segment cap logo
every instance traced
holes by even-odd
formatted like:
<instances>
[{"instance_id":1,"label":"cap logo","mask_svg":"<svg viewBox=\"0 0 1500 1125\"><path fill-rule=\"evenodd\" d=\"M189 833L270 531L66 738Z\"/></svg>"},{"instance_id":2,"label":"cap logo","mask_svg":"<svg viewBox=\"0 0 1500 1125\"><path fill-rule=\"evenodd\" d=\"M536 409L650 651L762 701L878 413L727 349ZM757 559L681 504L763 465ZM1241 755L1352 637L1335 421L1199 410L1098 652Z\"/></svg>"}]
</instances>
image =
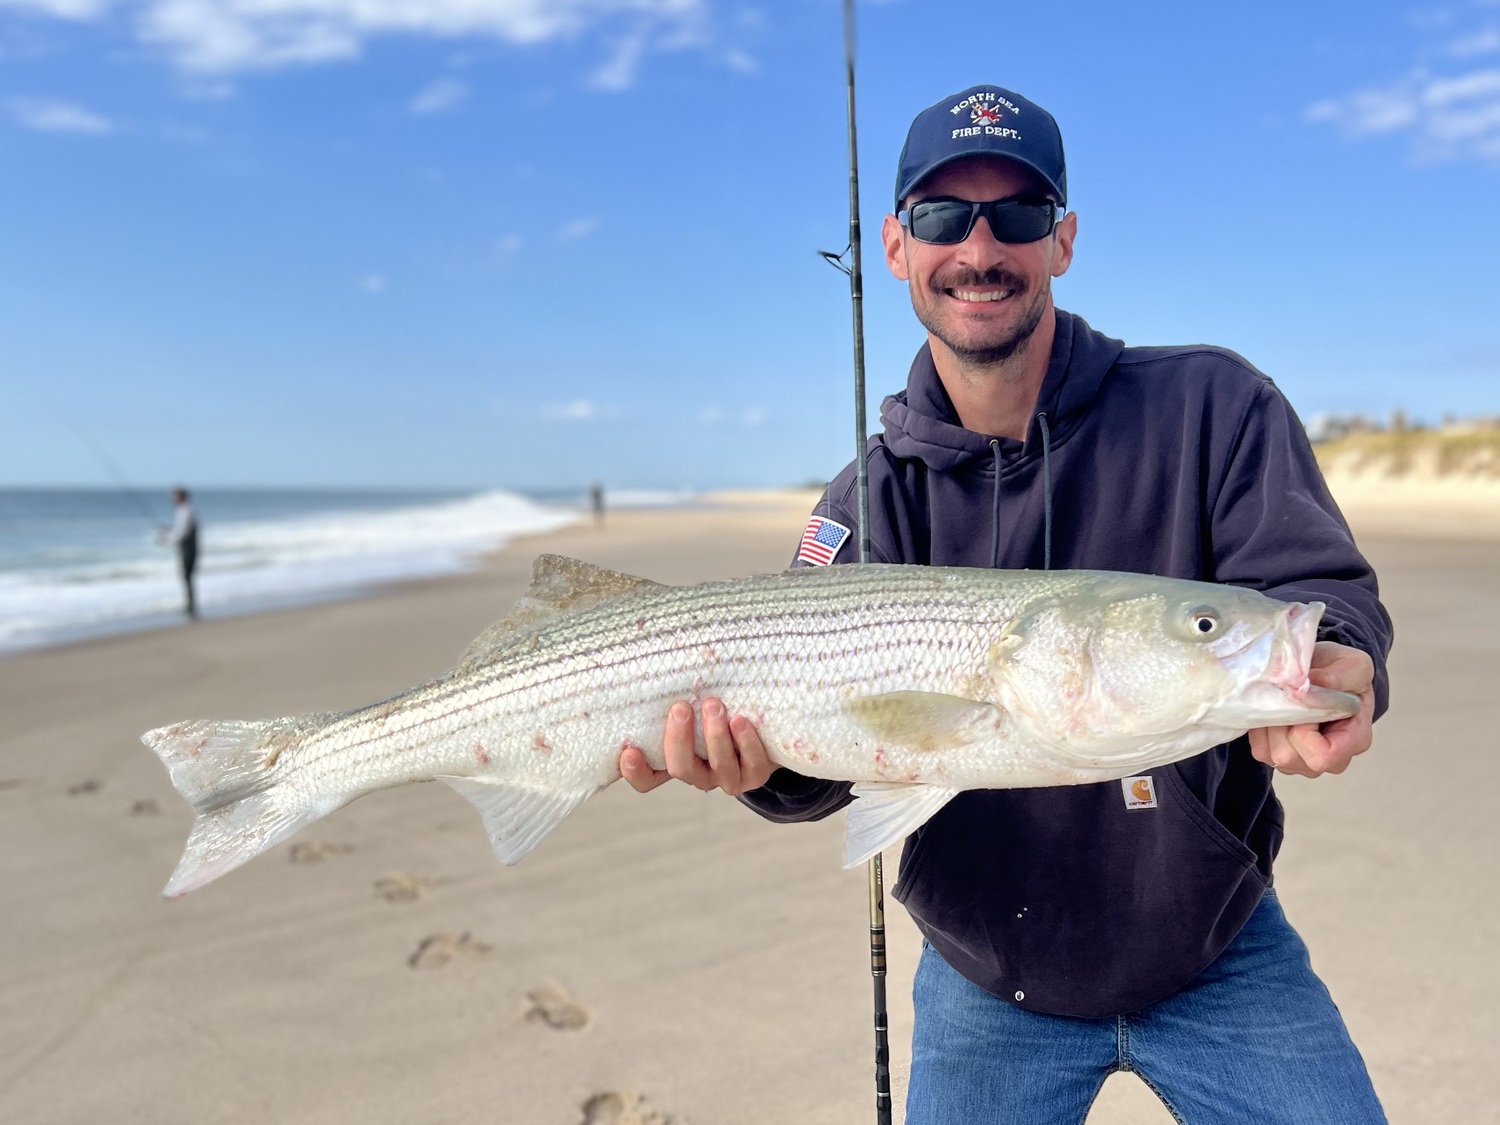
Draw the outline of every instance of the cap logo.
<instances>
[{"instance_id":1,"label":"cap logo","mask_svg":"<svg viewBox=\"0 0 1500 1125\"><path fill-rule=\"evenodd\" d=\"M959 102L950 109L950 113L956 116L966 109L973 107L975 111L970 119L976 123L982 121L978 113L982 109L988 116L984 118L984 123L992 124L998 119L1000 106L1019 116L1020 108L996 91L986 91L973 94Z\"/></svg>"},{"instance_id":2,"label":"cap logo","mask_svg":"<svg viewBox=\"0 0 1500 1125\"><path fill-rule=\"evenodd\" d=\"M977 125L995 125L999 123L1001 110L999 106L992 105L981 102L972 107L970 118L971 123Z\"/></svg>"}]
</instances>

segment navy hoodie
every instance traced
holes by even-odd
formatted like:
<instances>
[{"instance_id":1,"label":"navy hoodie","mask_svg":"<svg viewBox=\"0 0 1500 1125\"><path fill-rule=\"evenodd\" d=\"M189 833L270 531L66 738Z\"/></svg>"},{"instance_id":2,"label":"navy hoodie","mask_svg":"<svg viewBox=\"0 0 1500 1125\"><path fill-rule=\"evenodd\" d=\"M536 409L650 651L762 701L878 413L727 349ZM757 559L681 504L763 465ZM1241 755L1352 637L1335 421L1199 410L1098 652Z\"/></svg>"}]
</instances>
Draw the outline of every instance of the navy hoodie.
<instances>
[{"instance_id":1,"label":"navy hoodie","mask_svg":"<svg viewBox=\"0 0 1500 1125\"><path fill-rule=\"evenodd\" d=\"M891 563L1041 569L1050 554L1051 567L1129 571L1248 586L1283 600L1325 602L1319 637L1360 648L1375 660L1376 714L1385 710L1391 623L1377 596L1377 583L1322 480L1303 428L1273 383L1234 353L1210 347L1128 348L1059 310L1053 351L1024 443L962 429L925 346L915 357L906 391L883 403L884 434L871 439L867 450L872 560ZM1177 991L1219 955L1244 924L1268 885L1284 827L1269 768L1253 759L1245 738L1152 772L1156 807L1128 809L1121 783L961 793L905 842L895 894L942 957L970 981L1023 1008L1062 1015L1102 1018L1138 1009ZM741 799L777 822L819 819L850 802L849 783L816 780L779 768L766 785ZM857 527L854 465L833 482L816 512ZM856 562L858 548L850 535L834 562Z\"/></svg>"}]
</instances>

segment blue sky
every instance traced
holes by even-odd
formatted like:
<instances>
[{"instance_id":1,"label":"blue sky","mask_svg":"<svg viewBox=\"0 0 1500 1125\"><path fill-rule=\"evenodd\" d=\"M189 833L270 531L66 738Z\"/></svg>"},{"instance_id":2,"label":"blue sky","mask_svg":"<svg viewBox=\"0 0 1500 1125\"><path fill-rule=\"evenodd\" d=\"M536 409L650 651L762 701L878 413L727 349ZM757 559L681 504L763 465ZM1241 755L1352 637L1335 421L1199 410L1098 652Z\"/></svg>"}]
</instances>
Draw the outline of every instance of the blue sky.
<instances>
[{"instance_id":1,"label":"blue sky","mask_svg":"<svg viewBox=\"0 0 1500 1125\"><path fill-rule=\"evenodd\" d=\"M760 486L827 478L852 454L848 286L814 252L843 246L847 230L840 12L829 0L0 0L0 483L109 483L90 441L135 482L571 487L596 477L616 486ZM1278 381L1301 413L1405 410L1425 419L1500 411L1500 0L1418 6L1362 2L977 5L897 0L860 5L859 96L870 402L901 386L920 336L903 287L883 272L876 239L905 126L919 109L975 82L1009 86L1050 108L1062 126L1080 231L1074 268L1056 284L1058 303L1131 344L1212 343L1236 349Z\"/></svg>"}]
</instances>

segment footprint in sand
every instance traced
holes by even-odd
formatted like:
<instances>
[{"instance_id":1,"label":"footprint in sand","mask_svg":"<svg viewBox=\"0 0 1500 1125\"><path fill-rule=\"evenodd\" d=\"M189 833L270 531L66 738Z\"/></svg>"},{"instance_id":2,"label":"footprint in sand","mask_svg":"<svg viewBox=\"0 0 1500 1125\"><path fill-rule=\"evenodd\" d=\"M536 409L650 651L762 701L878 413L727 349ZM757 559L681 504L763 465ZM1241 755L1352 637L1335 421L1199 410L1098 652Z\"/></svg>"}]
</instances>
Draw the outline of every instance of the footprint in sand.
<instances>
[{"instance_id":1,"label":"footprint in sand","mask_svg":"<svg viewBox=\"0 0 1500 1125\"><path fill-rule=\"evenodd\" d=\"M102 782L95 779L88 779L70 786L66 790L67 795L72 796L84 795L96 792L102 788Z\"/></svg>"},{"instance_id":2,"label":"footprint in sand","mask_svg":"<svg viewBox=\"0 0 1500 1125\"><path fill-rule=\"evenodd\" d=\"M686 1125L686 1123L651 1108L643 1096L632 1092L609 1091L591 1096L581 1107L583 1115L580 1125Z\"/></svg>"},{"instance_id":3,"label":"footprint in sand","mask_svg":"<svg viewBox=\"0 0 1500 1125\"><path fill-rule=\"evenodd\" d=\"M157 816L161 814L161 809L157 801L153 799L141 799L134 802L130 810L130 816Z\"/></svg>"},{"instance_id":4,"label":"footprint in sand","mask_svg":"<svg viewBox=\"0 0 1500 1125\"><path fill-rule=\"evenodd\" d=\"M422 939L414 953L408 959L408 966L414 969L436 969L446 966L460 957L480 957L489 953L492 947L488 944L475 941L468 932L446 932L430 935Z\"/></svg>"},{"instance_id":5,"label":"footprint in sand","mask_svg":"<svg viewBox=\"0 0 1500 1125\"><path fill-rule=\"evenodd\" d=\"M345 854L353 850L350 845L313 841L293 844L289 849L288 858L290 863L299 864L320 862L328 856Z\"/></svg>"},{"instance_id":6,"label":"footprint in sand","mask_svg":"<svg viewBox=\"0 0 1500 1125\"><path fill-rule=\"evenodd\" d=\"M587 1026L591 1018L591 1012L575 1000L560 986L548 984L532 990L526 993L527 1006L520 1017L527 1022L540 1022L551 1028L559 1030L579 1030Z\"/></svg>"},{"instance_id":7,"label":"footprint in sand","mask_svg":"<svg viewBox=\"0 0 1500 1125\"><path fill-rule=\"evenodd\" d=\"M434 885L438 880L421 878L398 873L377 879L373 885L376 896L389 903L402 903L415 901L421 898L426 888Z\"/></svg>"}]
</instances>

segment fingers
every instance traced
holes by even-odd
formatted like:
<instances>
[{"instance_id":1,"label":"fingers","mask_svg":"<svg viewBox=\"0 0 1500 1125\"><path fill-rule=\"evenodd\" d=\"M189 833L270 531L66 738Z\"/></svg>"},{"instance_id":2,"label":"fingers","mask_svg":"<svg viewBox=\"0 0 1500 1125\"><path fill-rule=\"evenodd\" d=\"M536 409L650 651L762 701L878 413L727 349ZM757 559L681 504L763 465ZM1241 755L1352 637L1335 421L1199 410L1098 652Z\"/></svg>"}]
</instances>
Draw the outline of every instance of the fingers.
<instances>
[{"instance_id":1,"label":"fingers","mask_svg":"<svg viewBox=\"0 0 1500 1125\"><path fill-rule=\"evenodd\" d=\"M640 749L628 748L621 754L620 771L636 791L647 792L673 776L706 792L719 789L733 796L764 785L775 767L752 722L740 716L731 718L720 700L708 698L701 704L702 736L708 759L700 758L695 745L695 726L693 708L685 702L675 703L668 713L662 742L666 770L652 770Z\"/></svg>"},{"instance_id":2,"label":"fingers","mask_svg":"<svg viewBox=\"0 0 1500 1125\"><path fill-rule=\"evenodd\" d=\"M1252 730L1249 735L1252 756L1282 773L1310 777L1344 772L1354 757L1368 749L1372 741L1373 694L1367 691L1361 694L1361 709L1355 716L1321 725L1309 724Z\"/></svg>"},{"instance_id":3,"label":"fingers","mask_svg":"<svg viewBox=\"0 0 1500 1125\"><path fill-rule=\"evenodd\" d=\"M708 764L697 756L695 748L694 718L692 708L686 703L678 702L669 709L663 743L663 748L668 774L707 792L716 786Z\"/></svg>"},{"instance_id":4,"label":"fingers","mask_svg":"<svg viewBox=\"0 0 1500 1125\"><path fill-rule=\"evenodd\" d=\"M1309 681L1319 687L1360 695L1372 690L1374 675L1374 665L1369 655L1362 650L1332 642L1323 641L1315 644L1310 665Z\"/></svg>"},{"instance_id":5,"label":"fingers","mask_svg":"<svg viewBox=\"0 0 1500 1125\"><path fill-rule=\"evenodd\" d=\"M775 767L753 723L742 716L736 716L730 723L731 733L738 751L740 767L740 793L747 792L765 785Z\"/></svg>"},{"instance_id":6,"label":"fingers","mask_svg":"<svg viewBox=\"0 0 1500 1125\"><path fill-rule=\"evenodd\" d=\"M619 765L622 776L636 791L644 793L653 790L671 778L670 773L666 770L653 770L646 759L644 752L636 747L632 746L626 748L621 755Z\"/></svg>"},{"instance_id":7,"label":"fingers","mask_svg":"<svg viewBox=\"0 0 1500 1125\"><path fill-rule=\"evenodd\" d=\"M715 785L731 795L740 793L741 767L739 756L730 729L729 717L721 702L715 699L707 699L701 705L702 730L708 753L709 770Z\"/></svg>"},{"instance_id":8,"label":"fingers","mask_svg":"<svg viewBox=\"0 0 1500 1125\"><path fill-rule=\"evenodd\" d=\"M1288 727L1262 728L1250 732L1250 738L1252 754L1256 759L1286 774L1310 777L1317 776L1305 760L1299 748L1298 742L1305 742L1305 732L1310 730L1316 735L1317 727Z\"/></svg>"}]
</instances>

